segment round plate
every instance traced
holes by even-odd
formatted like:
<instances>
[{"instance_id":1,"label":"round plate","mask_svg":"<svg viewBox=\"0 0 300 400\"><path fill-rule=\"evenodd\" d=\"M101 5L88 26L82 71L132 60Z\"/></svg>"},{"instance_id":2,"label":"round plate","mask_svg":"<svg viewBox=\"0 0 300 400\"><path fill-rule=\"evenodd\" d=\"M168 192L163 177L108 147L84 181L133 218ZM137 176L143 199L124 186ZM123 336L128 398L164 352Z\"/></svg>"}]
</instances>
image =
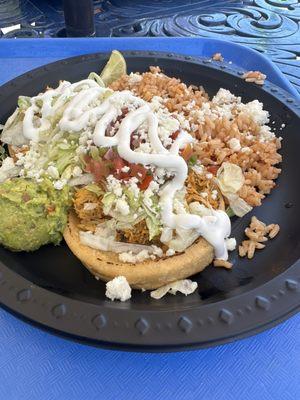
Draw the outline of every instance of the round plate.
<instances>
[{"instance_id":1,"label":"round plate","mask_svg":"<svg viewBox=\"0 0 300 400\"><path fill-rule=\"evenodd\" d=\"M46 246L33 253L14 253L0 247L0 302L9 309L51 331L93 344L130 350L165 351L209 346L230 341L256 333L279 322L299 310L300 300L300 245L299 202L300 196L298 164L300 144L299 125L300 105L286 92L268 83L262 88L254 84L247 83L241 78L242 72L235 70L228 64L175 55L152 52L127 52L125 55L129 71L146 71L150 65L159 65L166 74L181 78L184 82L204 86L211 96L222 86L242 97L243 102L257 99L263 102L266 109L270 111L272 124L277 134L283 136L283 145L281 153L283 157L282 172L273 191L253 213L260 219L268 223L280 223L281 233L274 239L269 241L265 249L256 253L253 260L240 259L235 250L230 257L234 265L231 271L210 267L195 277L199 286L198 291L190 296L169 295L159 301L151 299L148 292L133 291L132 299L124 303L105 300L105 285L93 277L72 254L64 243L58 247ZM55 87L61 79L75 81L86 77L92 71L100 71L110 55L100 53L72 58L47 65L18 77L0 88L0 120L2 124L14 110L18 95L34 95L43 90L47 85ZM240 242L244 239L243 232L251 217L251 213L243 218L234 220L232 226L232 235Z\"/></svg>"}]
</instances>

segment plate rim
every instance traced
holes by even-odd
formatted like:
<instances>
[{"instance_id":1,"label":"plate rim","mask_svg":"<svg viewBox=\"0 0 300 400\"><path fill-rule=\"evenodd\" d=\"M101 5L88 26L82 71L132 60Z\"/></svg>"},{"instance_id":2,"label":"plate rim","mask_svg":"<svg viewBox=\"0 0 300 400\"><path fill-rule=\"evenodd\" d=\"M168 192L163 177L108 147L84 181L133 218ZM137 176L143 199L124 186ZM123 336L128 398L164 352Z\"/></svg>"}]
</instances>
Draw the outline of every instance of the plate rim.
<instances>
[{"instance_id":1,"label":"plate rim","mask_svg":"<svg viewBox=\"0 0 300 400\"><path fill-rule=\"evenodd\" d=\"M163 327L155 325L155 317L151 314L157 314L160 310L151 310L143 309L143 311L127 307L125 315L131 314L128 322L124 321L124 316L117 315L124 313L124 309L107 304L98 305L66 297L36 285L10 269L0 261L0 303L9 310L20 315L32 323L60 334L70 336L75 339L103 347L110 347L125 350L138 349L142 351L176 351L184 349L203 348L225 343L255 334L277 324L300 310L300 258L285 271L262 285L247 292L215 303L201 305L201 312L210 310L211 315L201 318L190 315L199 311L194 307L168 316ZM241 79L244 70L226 63L215 62L209 59L155 51L123 51L124 57L156 57L168 59L175 59L208 66L225 72ZM41 66L12 79L0 87L0 98L21 82L32 79L33 75L40 74L47 74L51 69L61 65L65 65L82 62L96 58L100 60L109 56L109 52L99 52L60 60ZM300 103L291 94L267 81L262 89L281 102L300 118ZM114 336L108 333L120 331L120 321L125 322L123 327L132 333L133 342L119 340L115 341ZM209 333L212 329L225 331L225 336L208 340L200 339L204 327ZM232 305L242 298L249 297L248 311L236 309ZM272 303L284 297L285 301L285 311L275 312ZM251 328L235 328L244 317L252 319ZM168 334L164 334L163 329L167 333L175 330L177 340L180 344L170 343ZM88 322L86 326L89 333L86 337L80 327L84 320ZM79 316L78 310L83 306L85 313ZM73 325L77 318L77 324ZM162 311L166 314L170 312Z\"/></svg>"}]
</instances>

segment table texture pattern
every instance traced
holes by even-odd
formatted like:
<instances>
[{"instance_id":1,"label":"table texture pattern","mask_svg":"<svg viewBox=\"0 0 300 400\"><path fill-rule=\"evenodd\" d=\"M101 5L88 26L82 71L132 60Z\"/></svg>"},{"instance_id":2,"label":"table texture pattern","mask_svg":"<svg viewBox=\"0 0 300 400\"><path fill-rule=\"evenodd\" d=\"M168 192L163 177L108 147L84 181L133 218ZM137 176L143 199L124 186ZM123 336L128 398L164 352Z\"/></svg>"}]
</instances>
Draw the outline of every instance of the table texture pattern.
<instances>
[{"instance_id":1,"label":"table texture pattern","mask_svg":"<svg viewBox=\"0 0 300 400\"><path fill-rule=\"evenodd\" d=\"M298 0L153 0L149 2L134 0L96 0L94 4L96 35L103 37L123 37L192 36L220 38L246 45L265 54L276 63L300 92L300 34L299 30L300 12L300 5ZM54 37L59 35L64 26L64 20L61 0L8 0L0 2L0 28L20 23L20 28L6 33L2 37Z\"/></svg>"}]
</instances>

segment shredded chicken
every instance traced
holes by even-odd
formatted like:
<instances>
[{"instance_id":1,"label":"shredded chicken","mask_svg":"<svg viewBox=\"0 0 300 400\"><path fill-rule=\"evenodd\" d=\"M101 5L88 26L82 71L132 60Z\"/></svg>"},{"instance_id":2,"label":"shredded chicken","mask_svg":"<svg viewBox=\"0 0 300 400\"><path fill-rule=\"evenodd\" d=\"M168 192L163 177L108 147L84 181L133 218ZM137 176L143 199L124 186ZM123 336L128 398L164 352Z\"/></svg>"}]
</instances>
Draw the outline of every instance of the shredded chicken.
<instances>
[{"instance_id":1,"label":"shredded chicken","mask_svg":"<svg viewBox=\"0 0 300 400\"><path fill-rule=\"evenodd\" d=\"M125 242L129 243L142 244L150 244L149 237L149 233L145 220L142 220L133 226L132 229L121 230L117 232L117 236L116 240ZM158 237L151 239L151 244L157 243L159 239Z\"/></svg>"},{"instance_id":2,"label":"shredded chicken","mask_svg":"<svg viewBox=\"0 0 300 400\"><path fill-rule=\"evenodd\" d=\"M94 193L84 188L81 188L76 191L73 202L75 211L80 220L79 228L88 231L94 231L97 225L103 218L102 205L101 201L103 196L98 196Z\"/></svg>"},{"instance_id":3,"label":"shredded chicken","mask_svg":"<svg viewBox=\"0 0 300 400\"><path fill-rule=\"evenodd\" d=\"M186 181L187 192L186 197L188 204L192 202L198 202L202 203L206 207L211 208L225 210L225 204L224 199L218 187L215 183L213 179L207 179L206 177L207 171L202 174L199 174L192 170L190 171Z\"/></svg>"}]
</instances>

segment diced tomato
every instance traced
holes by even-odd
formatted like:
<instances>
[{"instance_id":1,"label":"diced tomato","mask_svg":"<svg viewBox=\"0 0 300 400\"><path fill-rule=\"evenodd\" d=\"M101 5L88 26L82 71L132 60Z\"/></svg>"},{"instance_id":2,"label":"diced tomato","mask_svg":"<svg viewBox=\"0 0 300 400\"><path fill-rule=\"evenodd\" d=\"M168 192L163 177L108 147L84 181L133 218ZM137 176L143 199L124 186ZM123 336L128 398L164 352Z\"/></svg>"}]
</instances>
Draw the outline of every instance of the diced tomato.
<instances>
[{"instance_id":1,"label":"diced tomato","mask_svg":"<svg viewBox=\"0 0 300 400\"><path fill-rule=\"evenodd\" d=\"M92 158L91 156L90 158L90 156L86 154L85 156L84 154L83 160L84 158L84 162L86 166L85 168L86 172L91 172L87 170L89 164Z\"/></svg>"},{"instance_id":2,"label":"diced tomato","mask_svg":"<svg viewBox=\"0 0 300 400\"><path fill-rule=\"evenodd\" d=\"M110 169L108 163L101 161L95 161L94 159L93 170L92 172L95 177L96 182L97 182L101 180L105 177L107 177L110 173Z\"/></svg>"},{"instance_id":3,"label":"diced tomato","mask_svg":"<svg viewBox=\"0 0 300 400\"><path fill-rule=\"evenodd\" d=\"M177 131L173 132L170 136L172 140L176 140L180 132L178 129Z\"/></svg>"},{"instance_id":4,"label":"diced tomato","mask_svg":"<svg viewBox=\"0 0 300 400\"><path fill-rule=\"evenodd\" d=\"M132 177L136 177L141 183L145 178L147 173L147 169L143 166L139 164L131 164L129 165L130 169L130 176Z\"/></svg>"},{"instance_id":5,"label":"diced tomato","mask_svg":"<svg viewBox=\"0 0 300 400\"><path fill-rule=\"evenodd\" d=\"M122 158L118 156L119 157L114 158L112 161L115 171L117 174L121 172L121 170L126 164L126 163Z\"/></svg>"},{"instance_id":6,"label":"diced tomato","mask_svg":"<svg viewBox=\"0 0 300 400\"><path fill-rule=\"evenodd\" d=\"M86 164L85 171L93 174L95 178L95 181L98 182L109 175L110 171L109 162L100 160L100 161L95 160L88 156L85 156L85 160Z\"/></svg>"},{"instance_id":7,"label":"diced tomato","mask_svg":"<svg viewBox=\"0 0 300 400\"><path fill-rule=\"evenodd\" d=\"M214 175L216 175L219 168L219 166L213 165L214 166L209 166L208 165L207 170Z\"/></svg>"},{"instance_id":8,"label":"diced tomato","mask_svg":"<svg viewBox=\"0 0 300 400\"><path fill-rule=\"evenodd\" d=\"M188 161L193 154L193 150L191 144L187 144L185 148L181 151L181 156L185 159L183 160Z\"/></svg>"},{"instance_id":9,"label":"diced tomato","mask_svg":"<svg viewBox=\"0 0 300 400\"><path fill-rule=\"evenodd\" d=\"M104 158L107 160L111 160L115 158L116 154L113 149L114 148L109 148L107 152L105 153Z\"/></svg>"},{"instance_id":10,"label":"diced tomato","mask_svg":"<svg viewBox=\"0 0 300 400\"><path fill-rule=\"evenodd\" d=\"M151 175L146 175L142 182L138 185L141 190L146 190L149 186L152 180L153 180L153 176Z\"/></svg>"}]
</instances>

